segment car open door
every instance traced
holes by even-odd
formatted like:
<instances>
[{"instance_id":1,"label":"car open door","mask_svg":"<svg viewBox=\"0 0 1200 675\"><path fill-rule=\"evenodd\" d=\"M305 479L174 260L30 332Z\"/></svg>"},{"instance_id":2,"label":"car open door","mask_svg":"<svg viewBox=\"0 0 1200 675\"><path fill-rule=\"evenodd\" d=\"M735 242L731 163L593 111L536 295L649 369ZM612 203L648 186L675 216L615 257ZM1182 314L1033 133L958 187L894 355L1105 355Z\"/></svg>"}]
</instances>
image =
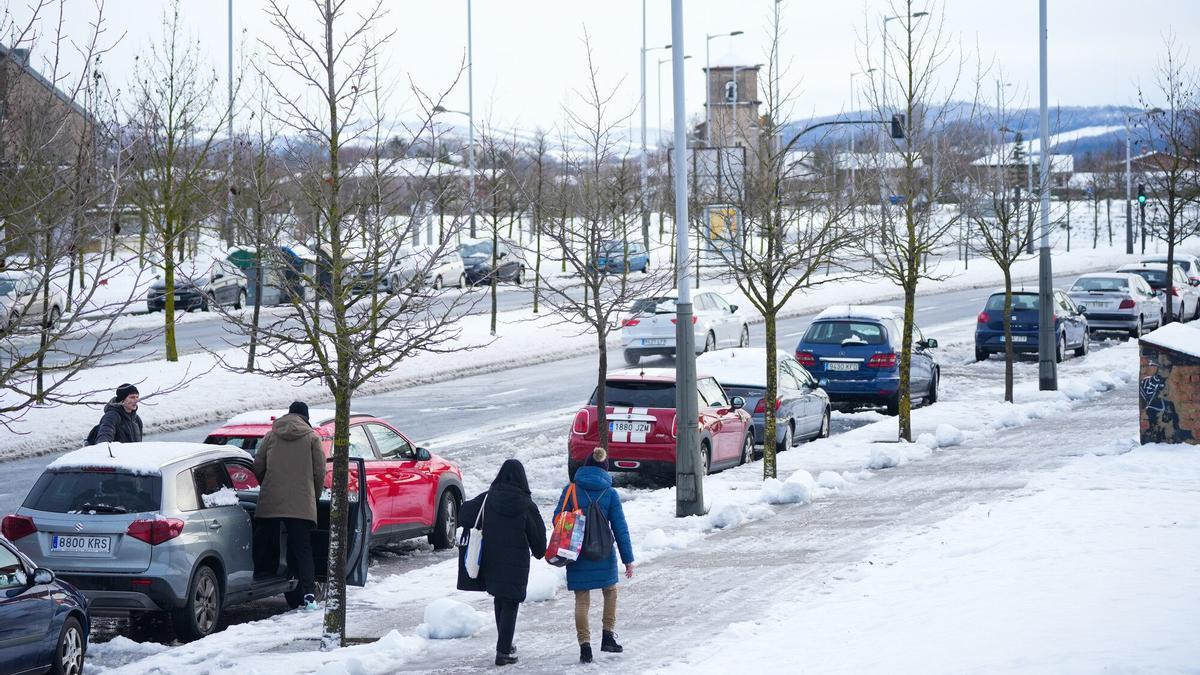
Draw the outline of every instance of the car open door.
<instances>
[{"instance_id":1,"label":"car open door","mask_svg":"<svg viewBox=\"0 0 1200 675\"><path fill-rule=\"evenodd\" d=\"M367 493L367 480L365 462L362 458L349 458L349 480L347 530L349 540L346 547L346 583L355 586L365 586L367 575L369 543L372 516L368 501L364 497ZM313 542L313 553L317 580L323 582L327 581L331 497L323 495L318 504L318 523L312 534Z\"/></svg>"}]
</instances>

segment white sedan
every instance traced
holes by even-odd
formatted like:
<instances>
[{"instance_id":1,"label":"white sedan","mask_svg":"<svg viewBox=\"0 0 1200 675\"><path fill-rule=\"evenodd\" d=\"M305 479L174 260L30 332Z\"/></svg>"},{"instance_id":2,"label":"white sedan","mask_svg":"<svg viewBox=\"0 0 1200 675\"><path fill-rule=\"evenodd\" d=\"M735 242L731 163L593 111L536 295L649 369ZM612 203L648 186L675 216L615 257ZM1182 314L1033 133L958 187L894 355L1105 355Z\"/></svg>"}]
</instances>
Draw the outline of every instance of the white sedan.
<instances>
[{"instance_id":1,"label":"white sedan","mask_svg":"<svg viewBox=\"0 0 1200 675\"><path fill-rule=\"evenodd\" d=\"M65 307L65 295L55 282L50 283L49 302L44 304L40 277L29 273L16 271L0 273L0 311L4 314L0 318L0 326L8 327L13 324L39 324L52 327L59 322Z\"/></svg>"},{"instance_id":2,"label":"white sedan","mask_svg":"<svg viewBox=\"0 0 1200 675\"><path fill-rule=\"evenodd\" d=\"M676 353L675 319L677 295L663 295L636 301L631 310L631 315L622 322L621 340L625 362L632 367L638 364L643 356L660 355L672 356ZM722 348L749 346L749 331L747 319L739 309L715 292L700 291L693 294L693 325L696 354L709 352Z\"/></svg>"}]
</instances>

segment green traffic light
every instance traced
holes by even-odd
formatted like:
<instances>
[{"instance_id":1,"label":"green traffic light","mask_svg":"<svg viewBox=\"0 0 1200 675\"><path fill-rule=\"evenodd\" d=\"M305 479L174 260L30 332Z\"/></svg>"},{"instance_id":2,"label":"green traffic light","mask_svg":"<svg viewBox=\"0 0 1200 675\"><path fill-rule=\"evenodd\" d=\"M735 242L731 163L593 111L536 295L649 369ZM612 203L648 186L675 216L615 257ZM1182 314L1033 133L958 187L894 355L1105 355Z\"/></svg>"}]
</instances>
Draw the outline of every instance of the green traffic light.
<instances>
[{"instance_id":1,"label":"green traffic light","mask_svg":"<svg viewBox=\"0 0 1200 675\"><path fill-rule=\"evenodd\" d=\"M1146 195L1142 194L1137 197L1139 204L1145 204L1147 200L1147 199Z\"/></svg>"}]
</instances>

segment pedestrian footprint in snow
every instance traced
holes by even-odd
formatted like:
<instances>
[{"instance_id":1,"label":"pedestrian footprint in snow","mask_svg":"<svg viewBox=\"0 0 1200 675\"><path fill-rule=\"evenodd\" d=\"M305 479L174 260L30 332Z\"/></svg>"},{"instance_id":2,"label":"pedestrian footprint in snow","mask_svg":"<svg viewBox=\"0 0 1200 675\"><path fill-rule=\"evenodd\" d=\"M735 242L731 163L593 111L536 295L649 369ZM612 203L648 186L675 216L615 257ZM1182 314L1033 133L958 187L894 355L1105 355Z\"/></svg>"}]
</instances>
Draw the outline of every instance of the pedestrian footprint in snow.
<instances>
[{"instance_id":1,"label":"pedestrian footprint in snow","mask_svg":"<svg viewBox=\"0 0 1200 675\"><path fill-rule=\"evenodd\" d=\"M601 589L603 598L602 638L601 651L619 653L624 649L617 641L615 633L618 577L617 552L613 547L614 539L625 569L625 578L632 578L634 570L634 554L620 498L613 489L606 452L598 446L577 471L573 485L579 509L585 514L584 540L580 558L566 565L568 589L575 592L575 624L581 663L592 663L593 657L590 641L589 612L592 589ZM565 509L571 484L563 490L555 510L554 519Z\"/></svg>"},{"instance_id":2,"label":"pedestrian footprint in snow","mask_svg":"<svg viewBox=\"0 0 1200 675\"><path fill-rule=\"evenodd\" d=\"M519 606L526 598L531 555L539 560L544 556L547 544L545 524L532 498L525 470L521 462L514 458L504 462L488 490L463 504L460 513L460 521L468 530L481 519L482 549L478 574L473 579L467 572L464 561L467 547L460 548L458 586L460 590L484 591L493 596L494 611L497 630L496 665L509 665L517 662L513 640Z\"/></svg>"}]
</instances>

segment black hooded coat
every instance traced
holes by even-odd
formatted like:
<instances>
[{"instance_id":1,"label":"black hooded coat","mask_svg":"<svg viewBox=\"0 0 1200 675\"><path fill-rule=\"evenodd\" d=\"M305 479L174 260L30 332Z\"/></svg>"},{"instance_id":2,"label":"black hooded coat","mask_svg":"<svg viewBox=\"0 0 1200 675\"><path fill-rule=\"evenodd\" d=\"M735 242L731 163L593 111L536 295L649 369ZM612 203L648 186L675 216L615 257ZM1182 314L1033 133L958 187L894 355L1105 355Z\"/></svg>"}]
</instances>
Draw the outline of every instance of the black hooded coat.
<instances>
[{"instance_id":1,"label":"black hooded coat","mask_svg":"<svg viewBox=\"0 0 1200 675\"><path fill-rule=\"evenodd\" d=\"M525 600L530 566L530 555L540 560L544 555L547 543L545 525L538 509L532 500L524 467L518 460L511 459L504 462L488 491L465 503L460 512L460 524L468 529L473 528L480 508L486 498L482 522L483 538L481 567L479 577L473 580L466 575L463 559L465 548L460 549L459 562L458 588L462 590L485 590L494 597L520 602Z\"/></svg>"}]
</instances>

